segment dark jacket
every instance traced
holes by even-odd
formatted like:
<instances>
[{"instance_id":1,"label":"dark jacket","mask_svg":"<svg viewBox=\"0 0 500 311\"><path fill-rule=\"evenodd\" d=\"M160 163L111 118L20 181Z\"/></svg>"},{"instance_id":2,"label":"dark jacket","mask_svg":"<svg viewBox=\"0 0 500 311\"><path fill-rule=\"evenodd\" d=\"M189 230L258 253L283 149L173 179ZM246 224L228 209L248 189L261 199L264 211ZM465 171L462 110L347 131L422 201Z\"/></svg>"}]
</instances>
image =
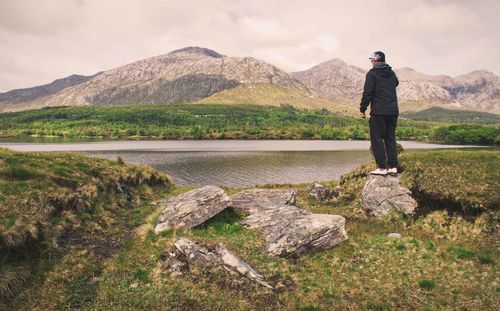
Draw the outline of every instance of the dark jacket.
<instances>
[{"instance_id":1,"label":"dark jacket","mask_svg":"<svg viewBox=\"0 0 500 311\"><path fill-rule=\"evenodd\" d=\"M371 101L371 108L370 115L399 115L397 97L396 92L396 88L399 84L398 78L389 65L385 63L377 64L371 69L367 73L362 97L360 105L360 111L365 112Z\"/></svg>"}]
</instances>

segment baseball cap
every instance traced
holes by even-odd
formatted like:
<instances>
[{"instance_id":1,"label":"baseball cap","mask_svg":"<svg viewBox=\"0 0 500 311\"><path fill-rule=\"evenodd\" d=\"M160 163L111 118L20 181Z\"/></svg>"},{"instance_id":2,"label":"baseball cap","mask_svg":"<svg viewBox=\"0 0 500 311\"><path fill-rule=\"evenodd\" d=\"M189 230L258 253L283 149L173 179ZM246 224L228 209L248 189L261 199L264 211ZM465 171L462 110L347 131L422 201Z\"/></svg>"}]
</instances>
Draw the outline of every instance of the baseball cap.
<instances>
[{"instance_id":1,"label":"baseball cap","mask_svg":"<svg viewBox=\"0 0 500 311\"><path fill-rule=\"evenodd\" d=\"M385 62L385 54L383 52L379 51L375 51L369 58L369 59L373 59L373 60L381 62Z\"/></svg>"}]
</instances>

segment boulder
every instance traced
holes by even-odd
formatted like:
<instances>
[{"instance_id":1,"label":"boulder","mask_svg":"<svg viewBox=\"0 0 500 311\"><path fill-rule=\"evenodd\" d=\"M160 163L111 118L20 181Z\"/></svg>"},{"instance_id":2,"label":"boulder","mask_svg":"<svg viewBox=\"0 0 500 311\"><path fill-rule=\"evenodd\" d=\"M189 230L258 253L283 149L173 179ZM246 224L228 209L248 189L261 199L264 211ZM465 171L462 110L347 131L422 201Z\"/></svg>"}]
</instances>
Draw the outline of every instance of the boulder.
<instances>
[{"instance_id":1,"label":"boulder","mask_svg":"<svg viewBox=\"0 0 500 311\"><path fill-rule=\"evenodd\" d=\"M266 238L266 252L270 254L285 257L298 257L304 254L326 249L340 244L348 239L345 229L345 219L341 216L325 214L314 214L294 206L295 198L295 190L287 190L263 189L252 189L243 191L232 196L231 199L232 203L231 207L239 211L250 212L249 216L242 220L242 224L248 227L260 229Z\"/></svg>"},{"instance_id":2,"label":"boulder","mask_svg":"<svg viewBox=\"0 0 500 311\"><path fill-rule=\"evenodd\" d=\"M253 189L243 190L231 196L232 205L231 206L235 211L250 213L254 213L260 210L269 208L271 206L283 206L294 205L295 203L296 190L290 189L261 189L255 188Z\"/></svg>"},{"instance_id":3,"label":"boulder","mask_svg":"<svg viewBox=\"0 0 500 311\"><path fill-rule=\"evenodd\" d=\"M411 197L411 191L408 189L400 185L400 174L396 177L387 175L388 176L369 175L366 183L362 191L361 200L361 206L369 215L376 216L383 216L387 214L393 209L401 212L406 215L411 215L414 213L418 203Z\"/></svg>"},{"instance_id":4,"label":"boulder","mask_svg":"<svg viewBox=\"0 0 500 311\"><path fill-rule=\"evenodd\" d=\"M198 245L189 239L182 237L177 240L167 254L167 257L164 263L171 273L173 275L179 276L189 269L189 265L195 265L203 267L210 267L220 265L226 270L234 274L239 274L267 288L273 288L268 283L264 281L263 276L256 271L247 263L231 252L221 243L216 245L215 250L211 251L204 247Z\"/></svg>"},{"instance_id":5,"label":"boulder","mask_svg":"<svg viewBox=\"0 0 500 311\"><path fill-rule=\"evenodd\" d=\"M170 228L185 229L189 229L201 224L219 213L230 205L230 200L225 191L218 186L208 185L203 187L191 190L169 199L165 201L158 201L157 204L165 207L158 220L155 230L157 234Z\"/></svg>"},{"instance_id":6,"label":"boulder","mask_svg":"<svg viewBox=\"0 0 500 311\"><path fill-rule=\"evenodd\" d=\"M313 183L309 188L309 194L318 200L322 201L334 198L338 196L339 192L337 188L335 189L327 188L322 185L318 183Z\"/></svg>"}]
</instances>

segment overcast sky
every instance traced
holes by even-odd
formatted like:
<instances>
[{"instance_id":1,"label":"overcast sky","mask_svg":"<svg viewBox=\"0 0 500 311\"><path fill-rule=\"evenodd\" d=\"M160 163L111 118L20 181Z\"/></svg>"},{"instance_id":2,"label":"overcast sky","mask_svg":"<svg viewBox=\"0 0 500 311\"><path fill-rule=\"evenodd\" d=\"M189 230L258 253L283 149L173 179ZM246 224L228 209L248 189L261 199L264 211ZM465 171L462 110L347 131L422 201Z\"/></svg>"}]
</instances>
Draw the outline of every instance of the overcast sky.
<instances>
[{"instance_id":1,"label":"overcast sky","mask_svg":"<svg viewBox=\"0 0 500 311\"><path fill-rule=\"evenodd\" d=\"M494 0L318 0L297 1L291 0L52 0L0 0L0 91L39 85L74 73L87 75L188 46L200 46L210 48L228 56L250 56L267 61L287 71L303 70L333 58L340 58L350 64L369 69L368 57L375 49L386 52L388 63L395 68L410 67L428 74L447 74L453 76L484 68L500 75L500 0Z\"/></svg>"}]
</instances>

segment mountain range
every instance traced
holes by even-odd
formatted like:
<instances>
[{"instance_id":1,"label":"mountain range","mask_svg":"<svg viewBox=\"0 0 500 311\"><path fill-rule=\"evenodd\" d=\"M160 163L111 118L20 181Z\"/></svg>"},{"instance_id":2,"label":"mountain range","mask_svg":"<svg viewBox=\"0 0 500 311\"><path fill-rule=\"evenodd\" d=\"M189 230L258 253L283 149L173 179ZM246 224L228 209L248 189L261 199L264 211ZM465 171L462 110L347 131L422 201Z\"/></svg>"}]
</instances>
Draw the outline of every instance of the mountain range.
<instances>
[{"instance_id":1,"label":"mountain range","mask_svg":"<svg viewBox=\"0 0 500 311\"><path fill-rule=\"evenodd\" d=\"M191 103L267 104L271 105L288 104L304 108L316 109L323 108L345 114L353 114L357 111L367 70L350 65L339 59L334 59L324 62L304 71L288 73L269 63L250 57L230 57L207 48L197 47L187 47L169 53L141 60L90 76L73 75L44 85L0 93L0 112L15 111L53 106ZM398 92L400 111L418 111L432 107L473 110L500 113L500 78L487 70L479 70L455 77L443 75L432 76L421 73L409 68L394 69L400 81Z\"/></svg>"}]
</instances>

